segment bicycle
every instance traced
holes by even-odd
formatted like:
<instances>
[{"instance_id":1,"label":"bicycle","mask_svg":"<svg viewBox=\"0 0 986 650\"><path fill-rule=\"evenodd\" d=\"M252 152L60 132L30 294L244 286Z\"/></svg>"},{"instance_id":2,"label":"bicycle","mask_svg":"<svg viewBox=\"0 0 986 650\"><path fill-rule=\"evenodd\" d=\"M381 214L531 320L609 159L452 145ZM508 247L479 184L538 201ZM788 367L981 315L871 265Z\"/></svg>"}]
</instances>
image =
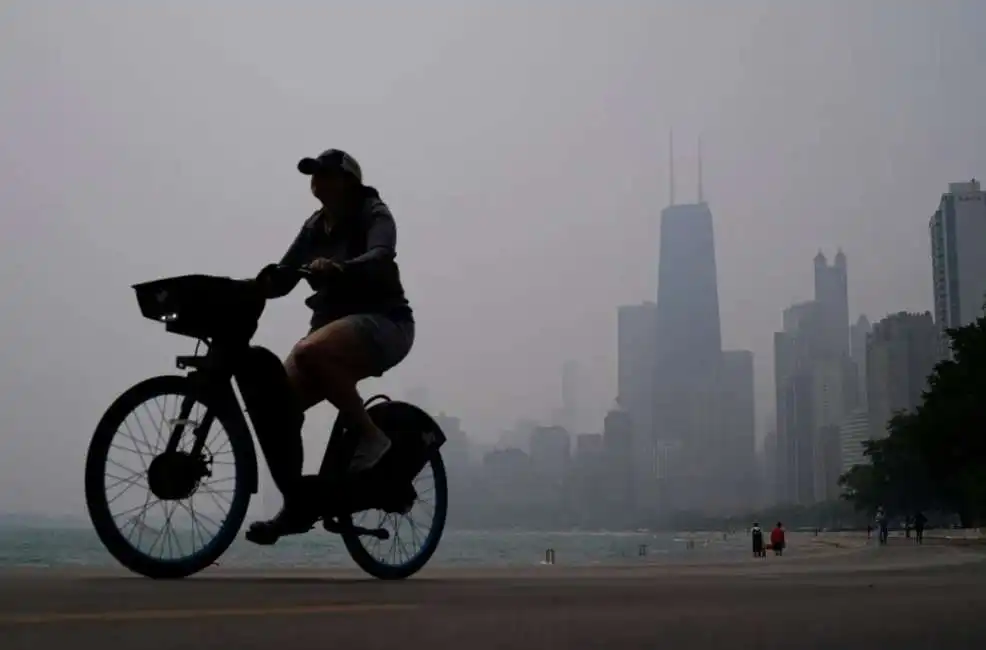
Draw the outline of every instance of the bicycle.
<instances>
[{"instance_id":1,"label":"bicycle","mask_svg":"<svg viewBox=\"0 0 986 650\"><path fill-rule=\"evenodd\" d=\"M143 317L164 323L167 332L198 339L194 355L176 357L176 367L187 374L162 375L139 382L118 397L101 418L90 442L85 469L85 495L90 518L101 543L120 564L137 574L156 579L181 579L213 566L234 541L244 521L252 495L259 491L259 464L253 437L247 423L247 414L259 441L284 423L283 398L291 390L279 358L266 348L250 344L268 300L256 281L206 275L185 275L132 285ZM447 475L439 449L447 439L434 419L414 405L377 395L365 401L372 419L392 440L392 447L373 469L352 475L346 472L357 442L341 417L335 419L318 474L307 478L309 488L320 491L322 528L341 537L350 556L363 571L378 579L404 579L422 569L436 551L444 529L447 510ZM410 520L411 536L416 544L418 530L409 513L424 500L418 481L429 468L433 476L436 501L431 512L431 525L418 550L399 564L374 555L362 540L401 541L400 526ZM131 454L149 450L152 458L129 476L110 475L109 465L124 467L110 458L110 453L121 450ZM143 502L116 515L128 518L118 527L111 507L131 488L145 480L148 493ZM144 425L132 429L127 420L137 412L155 413L147 404L153 401L163 419L153 444ZM228 512L218 522L209 507L196 509L194 498L206 494L217 507L224 492L231 492ZM155 547L172 550L201 542L201 549L178 559L152 556ZM184 527L168 533L147 523L149 510L160 503L165 527L184 522ZM373 511L383 513L374 527L363 527L353 517ZM149 552L140 551L131 540L136 534L138 546L146 534L155 538ZM113 442L122 428L129 432L130 447ZM170 397L175 397L176 416L166 417ZM215 429L227 432L227 443L219 446ZM311 276L305 269L291 269L302 278ZM227 449L232 461L216 459ZM208 522L214 530L207 542ZM207 353L197 354L203 342Z\"/></svg>"}]
</instances>

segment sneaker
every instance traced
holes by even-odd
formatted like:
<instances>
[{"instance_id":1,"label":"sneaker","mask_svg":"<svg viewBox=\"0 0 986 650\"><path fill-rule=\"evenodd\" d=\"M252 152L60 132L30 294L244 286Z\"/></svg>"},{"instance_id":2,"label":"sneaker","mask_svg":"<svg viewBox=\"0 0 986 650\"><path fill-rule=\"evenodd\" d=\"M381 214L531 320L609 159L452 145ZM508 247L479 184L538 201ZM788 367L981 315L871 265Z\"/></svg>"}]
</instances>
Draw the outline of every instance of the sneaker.
<instances>
[{"instance_id":1,"label":"sneaker","mask_svg":"<svg viewBox=\"0 0 986 650\"><path fill-rule=\"evenodd\" d=\"M376 430L371 434L364 434L361 438L350 465L350 472L361 472L366 471L374 467L383 457L388 452L392 445L390 438L381 431Z\"/></svg>"},{"instance_id":2,"label":"sneaker","mask_svg":"<svg viewBox=\"0 0 986 650\"><path fill-rule=\"evenodd\" d=\"M245 536L247 540L259 545L272 545L281 537L291 535L303 534L311 530L319 518L307 509L296 507L283 507L279 513L271 520L254 522L249 528Z\"/></svg>"}]
</instances>

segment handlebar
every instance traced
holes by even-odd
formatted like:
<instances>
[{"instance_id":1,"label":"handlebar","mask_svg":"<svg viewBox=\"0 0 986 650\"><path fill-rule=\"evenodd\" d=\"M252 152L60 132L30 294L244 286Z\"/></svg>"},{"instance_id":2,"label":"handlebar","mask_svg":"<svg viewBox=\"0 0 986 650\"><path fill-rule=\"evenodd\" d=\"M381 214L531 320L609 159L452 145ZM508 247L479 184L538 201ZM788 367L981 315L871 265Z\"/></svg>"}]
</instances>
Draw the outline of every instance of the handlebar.
<instances>
[{"instance_id":1,"label":"handlebar","mask_svg":"<svg viewBox=\"0 0 986 650\"><path fill-rule=\"evenodd\" d=\"M277 264L268 264L261 269L257 276L257 280L266 276L270 277L272 276L284 278L295 276L291 279L305 279L312 278L317 274L307 266L294 267Z\"/></svg>"},{"instance_id":2,"label":"handlebar","mask_svg":"<svg viewBox=\"0 0 986 650\"><path fill-rule=\"evenodd\" d=\"M314 278L316 274L309 267L305 266L303 267L292 268L282 267L283 268L287 268L287 270L291 271L298 275L300 279L309 279Z\"/></svg>"},{"instance_id":3,"label":"handlebar","mask_svg":"<svg viewBox=\"0 0 986 650\"><path fill-rule=\"evenodd\" d=\"M304 279L310 280L315 278L319 275L307 266L301 267L290 267L277 264L269 264L263 268L253 281L262 287L268 299L281 297L289 291L279 291L278 287L289 285L293 288L297 281Z\"/></svg>"}]
</instances>

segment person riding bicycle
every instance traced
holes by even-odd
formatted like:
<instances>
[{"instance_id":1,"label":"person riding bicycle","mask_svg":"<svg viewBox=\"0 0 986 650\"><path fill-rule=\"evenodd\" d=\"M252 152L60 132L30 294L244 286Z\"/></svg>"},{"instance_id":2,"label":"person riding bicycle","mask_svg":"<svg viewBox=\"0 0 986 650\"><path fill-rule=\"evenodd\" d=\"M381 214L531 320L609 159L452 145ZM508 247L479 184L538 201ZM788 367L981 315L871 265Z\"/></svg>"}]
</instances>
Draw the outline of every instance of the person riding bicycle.
<instances>
[{"instance_id":1,"label":"person riding bicycle","mask_svg":"<svg viewBox=\"0 0 986 650\"><path fill-rule=\"evenodd\" d=\"M270 298L289 294L299 282L299 276L290 269L307 268L312 274L308 281L315 293L305 301L312 311L309 333L294 346L284 363L288 381L297 396L301 414L327 399L358 432L359 442L349 471L366 471L378 463L391 447L390 439L371 421L356 387L360 380L385 373L407 357L415 337L414 319L401 282L396 257L396 228L393 216L375 188L364 185L361 167L350 154L332 148L312 158L303 158L297 165L299 172L310 177L311 192L322 206L306 220L279 264L266 267L257 278ZM251 529L274 537L308 531L318 518L302 486L303 453L300 426L287 432L278 443L280 458L268 460L273 478L284 498L284 506L273 520L255 523Z\"/></svg>"}]
</instances>

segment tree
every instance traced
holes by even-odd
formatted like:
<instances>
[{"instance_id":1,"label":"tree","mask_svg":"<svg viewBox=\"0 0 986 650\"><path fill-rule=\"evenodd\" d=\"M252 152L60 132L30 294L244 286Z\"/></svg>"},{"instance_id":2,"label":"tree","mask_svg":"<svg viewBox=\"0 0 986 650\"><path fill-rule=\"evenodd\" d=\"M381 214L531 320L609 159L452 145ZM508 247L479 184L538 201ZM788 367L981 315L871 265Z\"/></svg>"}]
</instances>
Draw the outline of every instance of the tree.
<instances>
[{"instance_id":1,"label":"tree","mask_svg":"<svg viewBox=\"0 0 986 650\"><path fill-rule=\"evenodd\" d=\"M842 498L852 503L857 510L872 515L885 500L884 495L885 490L882 478L878 475L879 469L870 464L862 464L854 466L839 478L839 484L843 489Z\"/></svg>"},{"instance_id":2,"label":"tree","mask_svg":"<svg viewBox=\"0 0 986 650\"><path fill-rule=\"evenodd\" d=\"M935 484L944 503L958 514L964 525L973 525L986 514L986 472L983 465L986 460L986 318L981 317L972 324L948 331L953 359L939 362L929 379L929 387L918 410L922 423L915 445L925 463L929 479Z\"/></svg>"},{"instance_id":3,"label":"tree","mask_svg":"<svg viewBox=\"0 0 986 650\"><path fill-rule=\"evenodd\" d=\"M859 510L870 512L880 505L901 515L915 510L940 507L956 512L966 527L986 518L986 316L966 326L947 331L953 358L937 363L930 377L920 405L913 412L897 413L888 424L888 438L866 442L864 453L870 464L854 467L839 479L846 498Z\"/></svg>"}]
</instances>

